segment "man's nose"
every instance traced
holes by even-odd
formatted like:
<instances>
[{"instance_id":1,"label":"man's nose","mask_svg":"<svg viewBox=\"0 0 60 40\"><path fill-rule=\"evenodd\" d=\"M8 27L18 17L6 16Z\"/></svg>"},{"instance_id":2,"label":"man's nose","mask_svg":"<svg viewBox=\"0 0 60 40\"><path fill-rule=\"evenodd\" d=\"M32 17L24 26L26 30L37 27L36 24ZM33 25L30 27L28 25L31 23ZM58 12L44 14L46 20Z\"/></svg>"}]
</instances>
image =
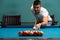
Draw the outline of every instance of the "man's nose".
<instances>
[{"instance_id":1,"label":"man's nose","mask_svg":"<svg viewBox=\"0 0 60 40\"><path fill-rule=\"evenodd\" d=\"M37 8L34 9L37 10Z\"/></svg>"}]
</instances>

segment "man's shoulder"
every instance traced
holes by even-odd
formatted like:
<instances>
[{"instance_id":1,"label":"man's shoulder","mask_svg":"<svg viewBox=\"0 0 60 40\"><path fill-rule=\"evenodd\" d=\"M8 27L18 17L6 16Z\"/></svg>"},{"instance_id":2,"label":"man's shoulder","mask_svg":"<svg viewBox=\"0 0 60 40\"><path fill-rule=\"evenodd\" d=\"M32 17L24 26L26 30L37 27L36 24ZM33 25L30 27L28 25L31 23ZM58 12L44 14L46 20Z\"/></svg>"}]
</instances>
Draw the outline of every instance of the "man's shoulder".
<instances>
[{"instance_id":1,"label":"man's shoulder","mask_svg":"<svg viewBox=\"0 0 60 40\"><path fill-rule=\"evenodd\" d=\"M42 6L40 12L48 14L46 13L49 13L47 9L43 7Z\"/></svg>"},{"instance_id":2,"label":"man's shoulder","mask_svg":"<svg viewBox=\"0 0 60 40\"><path fill-rule=\"evenodd\" d=\"M40 11L44 12L48 12L46 8L43 7L42 6Z\"/></svg>"},{"instance_id":3,"label":"man's shoulder","mask_svg":"<svg viewBox=\"0 0 60 40\"><path fill-rule=\"evenodd\" d=\"M42 7L41 8L40 13L44 16L48 16L49 14L49 13L46 8Z\"/></svg>"}]
</instances>

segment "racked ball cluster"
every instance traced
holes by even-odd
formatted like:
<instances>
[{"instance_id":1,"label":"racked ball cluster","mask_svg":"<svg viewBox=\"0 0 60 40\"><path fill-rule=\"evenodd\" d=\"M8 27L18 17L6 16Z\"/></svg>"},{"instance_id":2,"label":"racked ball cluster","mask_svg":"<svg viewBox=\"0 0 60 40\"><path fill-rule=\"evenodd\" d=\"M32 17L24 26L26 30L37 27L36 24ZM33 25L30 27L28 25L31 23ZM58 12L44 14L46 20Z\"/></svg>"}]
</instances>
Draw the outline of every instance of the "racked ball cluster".
<instances>
[{"instance_id":1,"label":"racked ball cluster","mask_svg":"<svg viewBox=\"0 0 60 40\"><path fill-rule=\"evenodd\" d=\"M32 31L28 30L25 30L27 31L22 31L24 32L20 31L19 34L21 36L42 36L43 34L43 32L41 31L30 30Z\"/></svg>"}]
</instances>

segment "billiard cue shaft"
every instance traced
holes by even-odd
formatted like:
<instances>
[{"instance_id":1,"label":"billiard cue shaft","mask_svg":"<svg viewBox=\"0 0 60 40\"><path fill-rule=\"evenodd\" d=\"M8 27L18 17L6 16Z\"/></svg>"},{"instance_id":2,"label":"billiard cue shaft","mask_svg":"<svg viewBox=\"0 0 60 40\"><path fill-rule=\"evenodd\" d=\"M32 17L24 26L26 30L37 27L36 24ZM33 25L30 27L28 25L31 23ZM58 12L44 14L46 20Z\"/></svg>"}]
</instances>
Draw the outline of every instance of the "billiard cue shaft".
<instances>
[{"instance_id":1,"label":"billiard cue shaft","mask_svg":"<svg viewBox=\"0 0 60 40\"><path fill-rule=\"evenodd\" d=\"M37 22L35 19L35 23L33 29L34 30L39 30L41 28L36 28L35 26Z\"/></svg>"}]
</instances>

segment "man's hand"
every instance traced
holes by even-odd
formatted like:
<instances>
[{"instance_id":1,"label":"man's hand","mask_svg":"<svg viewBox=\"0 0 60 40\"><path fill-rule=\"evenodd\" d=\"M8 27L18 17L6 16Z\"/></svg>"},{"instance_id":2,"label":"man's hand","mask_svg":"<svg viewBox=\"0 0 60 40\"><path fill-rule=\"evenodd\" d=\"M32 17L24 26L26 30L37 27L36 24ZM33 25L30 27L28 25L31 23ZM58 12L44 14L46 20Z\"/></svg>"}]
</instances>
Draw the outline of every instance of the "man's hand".
<instances>
[{"instance_id":1,"label":"man's hand","mask_svg":"<svg viewBox=\"0 0 60 40\"><path fill-rule=\"evenodd\" d=\"M36 24L35 26L36 28L40 28L41 26L40 22L39 24Z\"/></svg>"},{"instance_id":2,"label":"man's hand","mask_svg":"<svg viewBox=\"0 0 60 40\"><path fill-rule=\"evenodd\" d=\"M41 26L40 22L39 24L35 24L33 28L34 29L39 29Z\"/></svg>"}]
</instances>

